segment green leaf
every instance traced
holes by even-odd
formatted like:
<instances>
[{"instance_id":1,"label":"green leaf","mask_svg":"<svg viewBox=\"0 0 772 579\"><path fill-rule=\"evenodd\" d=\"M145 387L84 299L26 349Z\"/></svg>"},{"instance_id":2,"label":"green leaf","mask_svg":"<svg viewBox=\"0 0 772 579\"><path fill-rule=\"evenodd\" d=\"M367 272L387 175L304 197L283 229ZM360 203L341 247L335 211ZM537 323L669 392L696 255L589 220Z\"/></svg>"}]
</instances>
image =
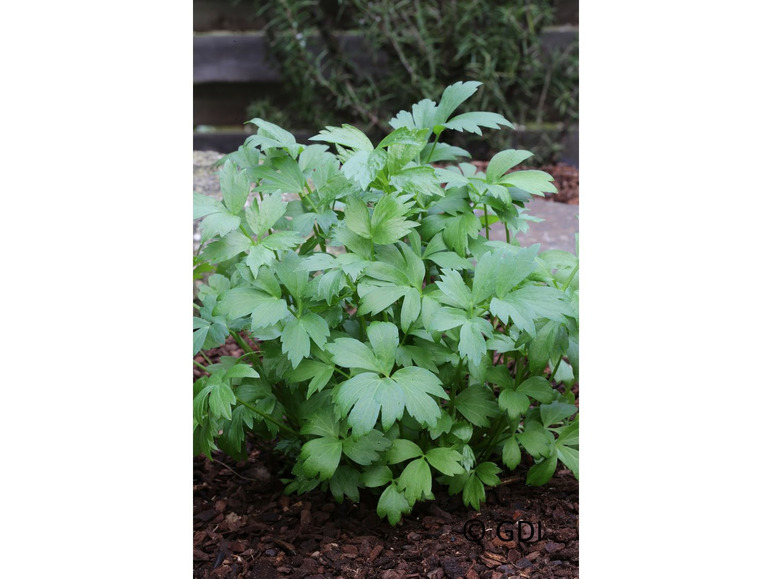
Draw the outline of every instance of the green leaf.
<instances>
[{"instance_id":1,"label":"green leaf","mask_svg":"<svg viewBox=\"0 0 772 579\"><path fill-rule=\"evenodd\" d=\"M426 328L432 331L439 331L443 332L462 325L468 321L465 311L455 308L442 307L433 312L429 319L429 326ZM424 300L424 311L426 307L427 300Z\"/></svg>"},{"instance_id":2,"label":"green leaf","mask_svg":"<svg viewBox=\"0 0 772 579\"><path fill-rule=\"evenodd\" d=\"M193 219L198 219L214 213L222 212L226 212L226 209L220 201L213 197L194 192L193 197Z\"/></svg>"},{"instance_id":3,"label":"green leaf","mask_svg":"<svg viewBox=\"0 0 772 579\"><path fill-rule=\"evenodd\" d=\"M367 335L379 366L381 373L387 375L391 374L395 359L396 351L399 344L399 334L398 329L394 324L387 322L372 322L367 328Z\"/></svg>"},{"instance_id":4,"label":"green leaf","mask_svg":"<svg viewBox=\"0 0 772 579\"><path fill-rule=\"evenodd\" d=\"M522 458L519 444L518 443L514 436L510 436L504 443L502 451L502 461L510 470L514 470L520 463Z\"/></svg>"},{"instance_id":5,"label":"green leaf","mask_svg":"<svg viewBox=\"0 0 772 579\"><path fill-rule=\"evenodd\" d=\"M464 282L460 274L456 270L452 270L440 276L441 281L436 282L437 287L439 288L443 295L439 296L441 302L463 309L467 309L472 303L472 292Z\"/></svg>"},{"instance_id":6,"label":"green leaf","mask_svg":"<svg viewBox=\"0 0 772 579\"><path fill-rule=\"evenodd\" d=\"M432 479L431 472L427 463L423 458L419 458L409 463L404 469L397 481L397 485L400 490L404 491L405 497L411 506L424 495L431 497Z\"/></svg>"},{"instance_id":7,"label":"green leaf","mask_svg":"<svg viewBox=\"0 0 772 579\"><path fill-rule=\"evenodd\" d=\"M357 471L346 465L341 465L336 471L329 484L330 491L338 502L341 504L346 496L355 503L359 502L359 495Z\"/></svg>"},{"instance_id":8,"label":"green leaf","mask_svg":"<svg viewBox=\"0 0 772 579\"><path fill-rule=\"evenodd\" d=\"M241 378L260 378L259 374L250 366L246 364L237 363L229 368L225 373L224 379Z\"/></svg>"},{"instance_id":9,"label":"green leaf","mask_svg":"<svg viewBox=\"0 0 772 579\"><path fill-rule=\"evenodd\" d=\"M412 228L418 226L417 222L408 220L404 217L410 209L409 205L399 202L392 193L381 198L375 206L373 212L371 220L371 230L373 242L377 244L391 244L406 236Z\"/></svg>"},{"instance_id":10,"label":"green leaf","mask_svg":"<svg viewBox=\"0 0 772 579\"><path fill-rule=\"evenodd\" d=\"M333 397L340 408L343 416L348 415L348 422L352 428L353 437L360 437L372 430L380 413L384 430L388 430L403 414L405 406L405 396L402 390L392 378L382 378L371 372L365 372L341 383L333 392Z\"/></svg>"},{"instance_id":11,"label":"green leaf","mask_svg":"<svg viewBox=\"0 0 772 579\"><path fill-rule=\"evenodd\" d=\"M378 460L381 452L387 450L392 444L391 440L384 436L379 430L374 430L358 439L350 437L346 439L343 444L343 452L353 461L361 465L369 465Z\"/></svg>"},{"instance_id":12,"label":"green leaf","mask_svg":"<svg viewBox=\"0 0 772 579\"><path fill-rule=\"evenodd\" d=\"M483 484L477 476L470 476L466 481L463 487L463 501L466 506L471 506L476 510L480 510L480 502L485 502L485 490Z\"/></svg>"},{"instance_id":13,"label":"green leaf","mask_svg":"<svg viewBox=\"0 0 772 579\"><path fill-rule=\"evenodd\" d=\"M569 468L577 479L579 478L579 451L573 448L558 443L556 446L557 456L564 465Z\"/></svg>"},{"instance_id":14,"label":"green leaf","mask_svg":"<svg viewBox=\"0 0 772 579\"><path fill-rule=\"evenodd\" d=\"M308 335L320 348L324 348L326 342L326 338L329 337L330 333L327 322L320 316L314 313L310 312L304 315L300 318L300 322L303 328Z\"/></svg>"},{"instance_id":15,"label":"green leaf","mask_svg":"<svg viewBox=\"0 0 772 579\"><path fill-rule=\"evenodd\" d=\"M287 203L282 201L281 193L276 193L264 197L263 202L259 204L257 198L253 199L252 203L245 212L247 223L252 230L258 237L262 237L286 213L287 207Z\"/></svg>"},{"instance_id":16,"label":"green leaf","mask_svg":"<svg viewBox=\"0 0 772 579\"><path fill-rule=\"evenodd\" d=\"M554 321L549 321L539 330L533 340L529 345L528 352L529 369L533 374L542 374L547 364L553 356L558 357L561 352L561 341L565 341L567 346L567 339L565 327Z\"/></svg>"},{"instance_id":17,"label":"green leaf","mask_svg":"<svg viewBox=\"0 0 772 579\"><path fill-rule=\"evenodd\" d=\"M328 126L317 135L308 139L311 141L319 141L337 144L358 151L373 151L374 148L369 138L361 131L355 127L344 123L341 127Z\"/></svg>"},{"instance_id":18,"label":"green leaf","mask_svg":"<svg viewBox=\"0 0 772 579\"><path fill-rule=\"evenodd\" d=\"M294 136L287 131L276 125L257 117L247 122L258 126L258 131L257 135L252 135L246 140L245 145L252 147L259 146L265 151L272 148L285 148L293 157L297 157L302 147L296 143Z\"/></svg>"},{"instance_id":19,"label":"green leaf","mask_svg":"<svg viewBox=\"0 0 772 579\"><path fill-rule=\"evenodd\" d=\"M542 423L544 426L548 426L558 423L575 414L578 410L577 406L556 401L549 404L542 404L539 409Z\"/></svg>"},{"instance_id":20,"label":"green leaf","mask_svg":"<svg viewBox=\"0 0 772 579\"><path fill-rule=\"evenodd\" d=\"M502 472L500 468L491 462L482 462L475 469L476 476L485 484L489 486L496 486L502 483L501 482L497 475Z\"/></svg>"},{"instance_id":21,"label":"green leaf","mask_svg":"<svg viewBox=\"0 0 772 579\"><path fill-rule=\"evenodd\" d=\"M552 182L554 180L552 176L545 172L536 170L525 170L513 172L507 175L499 181L500 184L515 187L523 190L531 194L544 197L544 193L556 193L557 189Z\"/></svg>"},{"instance_id":22,"label":"green leaf","mask_svg":"<svg viewBox=\"0 0 772 579\"><path fill-rule=\"evenodd\" d=\"M387 161L387 153L383 150L379 149L369 153L365 151L359 151L354 154L343 164L341 169L346 178L357 184L363 189L368 189L371 183L385 166Z\"/></svg>"},{"instance_id":23,"label":"green leaf","mask_svg":"<svg viewBox=\"0 0 772 579\"><path fill-rule=\"evenodd\" d=\"M460 463L462 459L461 454L450 448L440 447L430 449L426 454L426 458L430 465L445 475L452 476L465 472Z\"/></svg>"},{"instance_id":24,"label":"green leaf","mask_svg":"<svg viewBox=\"0 0 772 579\"><path fill-rule=\"evenodd\" d=\"M332 356L334 363L345 368L355 368L380 372L380 366L373 352L363 343L351 338L338 338L333 342L326 344L326 349Z\"/></svg>"},{"instance_id":25,"label":"green leaf","mask_svg":"<svg viewBox=\"0 0 772 579\"><path fill-rule=\"evenodd\" d=\"M493 395L489 388L479 385L475 385L467 388L457 395L454 402L456 409L470 422L476 426L485 427L490 426L489 417L497 415L499 411Z\"/></svg>"},{"instance_id":26,"label":"green leaf","mask_svg":"<svg viewBox=\"0 0 772 579\"><path fill-rule=\"evenodd\" d=\"M382 486L392 481L393 476L390 467L383 465L376 465L364 470L360 476L360 481L365 487L372 488Z\"/></svg>"},{"instance_id":27,"label":"green leaf","mask_svg":"<svg viewBox=\"0 0 772 579\"><path fill-rule=\"evenodd\" d=\"M482 136L480 127L484 127L498 129L502 126L514 129L513 125L498 113L484 112L471 112L458 115L443 124L444 127L453 130L471 132Z\"/></svg>"},{"instance_id":28,"label":"green leaf","mask_svg":"<svg viewBox=\"0 0 772 579\"><path fill-rule=\"evenodd\" d=\"M523 150L517 150L511 149L497 153L490 161L486 171L486 181L489 183L497 183L502 176L509 170L529 158L533 156L533 153Z\"/></svg>"},{"instance_id":29,"label":"green leaf","mask_svg":"<svg viewBox=\"0 0 772 579\"><path fill-rule=\"evenodd\" d=\"M568 445L577 446L579 443L579 423L578 417L568 425L560 429L560 433L557 443L564 445Z\"/></svg>"},{"instance_id":30,"label":"green leaf","mask_svg":"<svg viewBox=\"0 0 772 579\"><path fill-rule=\"evenodd\" d=\"M552 456L544 459L530 468L527 474L526 480L526 484L532 486L540 486L546 484L552 477L556 469L557 463L557 453Z\"/></svg>"},{"instance_id":31,"label":"green leaf","mask_svg":"<svg viewBox=\"0 0 772 579\"><path fill-rule=\"evenodd\" d=\"M226 261L247 250L251 247L251 240L238 230L230 233L220 240L208 244L201 253L201 257L206 260L215 263Z\"/></svg>"},{"instance_id":32,"label":"green leaf","mask_svg":"<svg viewBox=\"0 0 772 579\"><path fill-rule=\"evenodd\" d=\"M477 237L482 227L481 223L477 215L470 211L455 216L451 216L442 220L443 227L442 232L443 239L448 246L462 256L465 256L469 245L469 239ZM424 223L429 219L427 218Z\"/></svg>"},{"instance_id":33,"label":"green leaf","mask_svg":"<svg viewBox=\"0 0 772 579\"><path fill-rule=\"evenodd\" d=\"M200 351L203 346L207 336L209 330L209 326L205 326L198 329L193 332L193 354L194 356Z\"/></svg>"},{"instance_id":34,"label":"green leaf","mask_svg":"<svg viewBox=\"0 0 772 579\"><path fill-rule=\"evenodd\" d=\"M524 393L515 391L511 389L503 389L500 393L498 399L499 407L507 412L510 420L518 420L520 416L524 415L530 407L530 401Z\"/></svg>"},{"instance_id":35,"label":"green leaf","mask_svg":"<svg viewBox=\"0 0 772 579\"><path fill-rule=\"evenodd\" d=\"M200 230L203 242L217 235L222 237L235 230L239 227L241 221L239 217L226 212L224 207L221 207L223 211L211 214L204 218L200 225Z\"/></svg>"},{"instance_id":36,"label":"green leaf","mask_svg":"<svg viewBox=\"0 0 772 579\"><path fill-rule=\"evenodd\" d=\"M396 464L415 457L423 456L423 452L419 446L413 442L405 439L396 439L392 441L392 445L388 454L388 460L389 464Z\"/></svg>"},{"instance_id":37,"label":"green leaf","mask_svg":"<svg viewBox=\"0 0 772 579\"><path fill-rule=\"evenodd\" d=\"M475 81L469 81L465 82L458 82L447 87L444 91L439 104L434 121L436 125L443 123L449 118L450 114L458 108L458 106L464 102L474 94L482 83Z\"/></svg>"},{"instance_id":38,"label":"green leaf","mask_svg":"<svg viewBox=\"0 0 772 579\"><path fill-rule=\"evenodd\" d=\"M222 312L230 319L236 319L250 314L253 319L253 328L258 328L270 326L281 320L289 313L285 300L274 297L254 288L246 287L238 287L226 292L218 308L218 312Z\"/></svg>"},{"instance_id":39,"label":"green leaf","mask_svg":"<svg viewBox=\"0 0 772 579\"><path fill-rule=\"evenodd\" d=\"M395 117L390 120L389 124L396 129L403 127L411 129L421 128L432 129L435 125L435 121L437 106L431 99L424 99L412 105L412 114L407 111L400 111Z\"/></svg>"},{"instance_id":40,"label":"green leaf","mask_svg":"<svg viewBox=\"0 0 772 579\"><path fill-rule=\"evenodd\" d=\"M314 477L318 476L322 481L331 478L338 467L340 460L343 444L341 440L328 437L323 437L310 440L303 445L300 455L300 459L304 461L303 466L303 473L308 477Z\"/></svg>"},{"instance_id":41,"label":"green leaf","mask_svg":"<svg viewBox=\"0 0 772 579\"><path fill-rule=\"evenodd\" d=\"M483 334L490 336L492 335L492 326L488 321L478 317L463 322L461 327L459 345L459 353L462 357L466 358L473 364L478 365L487 351L486 344Z\"/></svg>"},{"instance_id":42,"label":"green leaf","mask_svg":"<svg viewBox=\"0 0 772 579\"><path fill-rule=\"evenodd\" d=\"M295 248L303 242L303 238L297 231L277 231L260 241L262 246L274 251L281 251L281 252Z\"/></svg>"},{"instance_id":43,"label":"green leaf","mask_svg":"<svg viewBox=\"0 0 772 579\"><path fill-rule=\"evenodd\" d=\"M412 323L416 321L420 315L421 303L421 294L416 288L410 288L406 290L400 316L400 324L403 332L407 333Z\"/></svg>"},{"instance_id":44,"label":"green leaf","mask_svg":"<svg viewBox=\"0 0 772 579\"><path fill-rule=\"evenodd\" d=\"M515 435L518 441L532 457L537 458L550 455L554 444L554 438L550 432L536 422L529 422L524 432Z\"/></svg>"},{"instance_id":45,"label":"green leaf","mask_svg":"<svg viewBox=\"0 0 772 579\"><path fill-rule=\"evenodd\" d=\"M370 215L366 205L360 198L351 196L347 200L345 210L345 221L346 227L356 234L368 239L372 237L370 230Z\"/></svg>"},{"instance_id":46,"label":"green leaf","mask_svg":"<svg viewBox=\"0 0 772 579\"><path fill-rule=\"evenodd\" d=\"M381 495L377 507L377 513L380 518L388 517L389 522L393 527L399 522L403 514L409 513L411 508L406 498L404 493L398 490L396 483L392 483L384 491Z\"/></svg>"},{"instance_id":47,"label":"green leaf","mask_svg":"<svg viewBox=\"0 0 772 579\"><path fill-rule=\"evenodd\" d=\"M225 383L219 383L214 386L209 397L209 407L212 415L221 417L230 420L232 415L231 412L231 406L236 404L236 398L230 385Z\"/></svg>"},{"instance_id":48,"label":"green leaf","mask_svg":"<svg viewBox=\"0 0 772 579\"><path fill-rule=\"evenodd\" d=\"M570 305L565 302L565 294L560 290L545 286L529 285L509 293L503 299L493 298L490 304L490 312L506 323L511 319L517 329L525 331L532 336L536 334L534 319L545 318L558 322L565 322L565 315L570 317L574 315Z\"/></svg>"},{"instance_id":49,"label":"green leaf","mask_svg":"<svg viewBox=\"0 0 772 579\"><path fill-rule=\"evenodd\" d=\"M232 214L236 214L240 212L246 201L250 191L250 181L245 171L239 171L235 163L227 159L219 173L220 181L220 185L223 196L224 204Z\"/></svg>"},{"instance_id":50,"label":"green leaf","mask_svg":"<svg viewBox=\"0 0 772 579\"><path fill-rule=\"evenodd\" d=\"M287 354L292 364L292 368L297 368L303 358L309 357L310 351L310 342L308 334L298 318L292 318L285 326L281 336L282 352Z\"/></svg>"},{"instance_id":51,"label":"green leaf","mask_svg":"<svg viewBox=\"0 0 772 579\"><path fill-rule=\"evenodd\" d=\"M361 298L359 312L363 314L375 314L379 313L390 306L401 298L406 294L408 288L390 285L378 286L362 283L357 286Z\"/></svg>"},{"instance_id":52,"label":"green leaf","mask_svg":"<svg viewBox=\"0 0 772 579\"><path fill-rule=\"evenodd\" d=\"M521 383L516 390L517 393L526 395L542 403L550 403L554 397L554 391L547 379L541 376L532 376Z\"/></svg>"},{"instance_id":53,"label":"green leaf","mask_svg":"<svg viewBox=\"0 0 772 579\"><path fill-rule=\"evenodd\" d=\"M406 408L409 414L415 418L418 422L427 424L431 428L435 425L440 416L440 409L438 403L430 396L435 396L442 399L448 399L448 394L443 390L441 380L433 373L423 368L412 366L397 370L392 376L397 385L401 387Z\"/></svg>"},{"instance_id":54,"label":"green leaf","mask_svg":"<svg viewBox=\"0 0 772 579\"><path fill-rule=\"evenodd\" d=\"M499 273L502 267L507 260L505 252L499 251L495 253L486 253L479 259L475 268L471 296L472 300L475 304L479 304L488 299L494 292Z\"/></svg>"},{"instance_id":55,"label":"green leaf","mask_svg":"<svg viewBox=\"0 0 772 579\"><path fill-rule=\"evenodd\" d=\"M503 297L529 276L536 269L536 258L539 247L537 244L527 248L520 248L512 259L511 256L499 262L499 266L495 292L498 297ZM501 254L512 254L507 250L503 250ZM524 299L528 297L527 293L524 297ZM499 253L498 249L495 253Z\"/></svg>"}]
</instances>

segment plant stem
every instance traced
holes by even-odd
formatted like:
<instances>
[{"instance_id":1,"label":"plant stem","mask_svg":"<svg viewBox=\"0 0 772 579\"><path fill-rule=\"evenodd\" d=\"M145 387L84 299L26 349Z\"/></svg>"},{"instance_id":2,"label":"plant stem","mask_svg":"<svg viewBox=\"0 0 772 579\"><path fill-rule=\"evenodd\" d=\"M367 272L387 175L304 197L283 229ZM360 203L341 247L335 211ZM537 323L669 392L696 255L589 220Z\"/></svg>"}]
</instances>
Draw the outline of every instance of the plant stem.
<instances>
[{"instance_id":1,"label":"plant stem","mask_svg":"<svg viewBox=\"0 0 772 579\"><path fill-rule=\"evenodd\" d=\"M193 362L197 367L208 374L212 375L211 374L207 369L207 368L198 362L194 359Z\"/></svg>"},{"instance_id":2,"label":"plant stem","mask_svg":"<svg viewBox=\"0 0 772 579\"><path fill-rule=\"evenodd\" d=\"M490 240L490 227L488 221L488 213L487 204L483 203L484 214L485 220L485 229L486 239Z\"/></svg>"},{"instance_id":3,"label":"plant stem","mask_svg":"<svg viewBox=\"0 0 772 579\"><path fill-rule=\"evenodd\" d=\"M263 412L251 404L244 401L237 396L236 401L240 404L244 406L253 412L259 415L265 419L273 423L281 430L293 436L293 437L300 438L300 434L286 425L278 421L275 418L268 414Z\"/></svg>"},{"instance_id":4,"label":"plant stem","mask_svg":"<svg viewBox=\"0 0 772 579\"><path fill-rule=\"evenodd\" d=\"M243 339L236 331L230 329L230 333L235 340L244 351L246 353L251 352L255 352Z\"/></svg>"},{"instance_id":5,"label":"plant stem","mask_svg":"<svg viewBox=\"0 0 772 579\"><path fill-rule=\"evenodd\" d=\"M202 351L199 353L209 365L212 365L213 363L211 359Z\"/></svg>"},{"instance_id":6,"label":"plant stem","mask_svg":"<svg viewBox=\"0 0 772 579\"><path fill-rule=\"evenodd\" d=\"M550 374L550 379L555 381L556 386L558 383L556 380L556 373L563 359L561 356Z\"/></svg>"},{"instance_id":7,"label":"plant stem","mask_svg":"<svg viewBox=\"0 0 772 579\"><path fill-rule=\"evenodd\" d=\"M565 291L568 287L572 281L578 271L579 266L578 262L577 264L572 271L569 277L563 286L563 290Z\"/></svg>"},{"instance_id":8,"label":"plant stem","mask_svg":"<svg viewBox=\"0 0 772 579\"><path fill-rule=\"evenodd\" d=\"M432 147L426 161L428 163L432 157L439 139L439 137L440 133L435 133L435 139L433 143Z\"/></svg>"},{"instance_id":9,"label":"plant stem","mask_svg":"<svg viewBox=\"0 0 772 579\"><path fill-rule=\"evenodd\" d=\"M505 424L506 417L506 413L499 416L495 424L491 435L488 440L481 456L481 460L486 460L489 456L495 446L494 443L498 438L500 434L501 430Z\"/></svg>"}]
</instances>

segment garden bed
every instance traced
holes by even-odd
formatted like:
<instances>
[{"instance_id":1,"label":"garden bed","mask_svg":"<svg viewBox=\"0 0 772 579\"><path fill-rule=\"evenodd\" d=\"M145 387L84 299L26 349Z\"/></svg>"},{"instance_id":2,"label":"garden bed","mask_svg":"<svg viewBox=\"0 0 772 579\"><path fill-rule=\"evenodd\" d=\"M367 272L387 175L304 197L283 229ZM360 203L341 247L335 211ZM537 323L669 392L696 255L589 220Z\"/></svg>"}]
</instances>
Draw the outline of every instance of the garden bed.
<instances>
[{"instance_id":1,"label":"garden bed","mask_svg":"<svg viewBox=\"0 0 772 579\"><path fill-rule=\"evenodd\" d=\"M334 502L328 494L317 491L304 495L284 496L281 478L287 474L288 462L267 443L253 442L247 460L238 463L218 452L213 463L202 457L194 458L194 577L234 577L259 579L277 577L381 577L389 579L416 577L502 579L508 577L550 578L557 577L578 577L578 482L567 469L560 468L545 487L527 487L524 483L529 463L525 460L515 471L502 473L502 485L489 491L480 512L464 506L460 496L449 497L444 488L436 487L436 501L417 504L415 510L394 528L376 515L376 495L363 491L360 504ZM222 355L239 356L243 351L230 338L224 346L207 353L215 361Z\"/></svg>"}]
</instances>

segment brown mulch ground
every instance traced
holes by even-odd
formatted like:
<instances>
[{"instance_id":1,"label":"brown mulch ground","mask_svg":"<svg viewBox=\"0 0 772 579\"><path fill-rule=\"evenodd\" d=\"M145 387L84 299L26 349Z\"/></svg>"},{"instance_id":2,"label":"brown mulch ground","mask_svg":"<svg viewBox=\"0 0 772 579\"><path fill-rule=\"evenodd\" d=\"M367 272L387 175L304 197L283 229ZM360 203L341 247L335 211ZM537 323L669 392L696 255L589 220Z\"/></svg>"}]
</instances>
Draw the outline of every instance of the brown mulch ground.
<instances>
[{"instance_id":1,"label":"brown mulch ground","mask_svg":"<svg viewBox=\"0 0 772 579\"><path fill-rule=\"evenodd\" d=\"M377 496L362 488L360 504L336 503L329 494L315 491L306 495L285 496L280 478L287 475L290 465L269 443L254 443L246 461L238 463L223 455L214 455L214 463L201 456L194 459L194 578L366 578L405 579L414 577L483 579L578 577L578 483L567 469L559 470L547 486L536 488L524 486L528 465L522 464L514 471L501 474L503 485L489 491L479 513L464 506L460 496L449 497L442 487L435 486L436 501L417 504L412 513L394 528L376 515ZM241 350L230 340L225 346L207 354L214 360L223 355L241 355ZM523 522L519 540L517 521L529 521L542 533L531 538L531 528Z\"/></svg>"},{"instance_id":2,"label":"brown mulch ground","mask_svg":"<svg viewBox=\"0 0 772 579\"><path fill-rule=\"evenodd\" d=\"M579 204L579 181L578 168L564 163L559 163L554 165L547 165L535 167L526 167L514 168L515 171L520 170L535 169L545 171L554 177L554 183L559 192L545 196L546 200L571 204ZM473 164L483 170L487 169L488 161L472 161Z\"/></svg>"}]
</instances>

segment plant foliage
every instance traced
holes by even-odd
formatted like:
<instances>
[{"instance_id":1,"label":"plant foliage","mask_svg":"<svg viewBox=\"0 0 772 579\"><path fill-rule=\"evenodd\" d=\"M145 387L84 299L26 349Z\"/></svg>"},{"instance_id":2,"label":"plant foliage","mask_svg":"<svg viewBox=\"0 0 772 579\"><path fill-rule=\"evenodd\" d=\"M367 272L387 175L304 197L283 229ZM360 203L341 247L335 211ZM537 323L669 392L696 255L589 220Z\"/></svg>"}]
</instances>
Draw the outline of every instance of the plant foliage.
<instances>
[{"instance_id":1,"label":"plant foliage","mask_svg":"<svg viewBox=\"0 0 772 579\"><path fill-rule=\"evenodd\" d=\"M551 478L559 460L578 476L578 414L571 388L578 377L578 260L570 253L518 246L514 236L529 225L524 205L533 197L556 192L549 175L538 170L508 171L531 156L527 151L505 150L494 156L485 174L462 160L468 153L439 140L449 132L512 126L502 115L485 112L457 113L456 108L475 93L479 82L459 82L446 88L438 104L426 98L391 119L392 133L376 144L353 125L330 126L301 146L290 133L260 118L252 119L259 131L225 160L220 173L223 202L194 193L194 216L201 219L202 245L196 263L211 270L195 301L193 354L222 345L231 334L246 351L240 358L222 357L217 363L199 364L206 373L193 384L195 454L219 450L243 459L247 434L280 441L277 446L293 460L286 492L325 488L337 498L357 501L363 488L379 492L378 513L393 524L442 484L476 509L485 498L485 486L497 485L502 468L513 469L523 461L530 465L526 483L540 486ZM490 241L490 228L495 221L504 224L507 241Z\"/></svg>"}]
</instances>

